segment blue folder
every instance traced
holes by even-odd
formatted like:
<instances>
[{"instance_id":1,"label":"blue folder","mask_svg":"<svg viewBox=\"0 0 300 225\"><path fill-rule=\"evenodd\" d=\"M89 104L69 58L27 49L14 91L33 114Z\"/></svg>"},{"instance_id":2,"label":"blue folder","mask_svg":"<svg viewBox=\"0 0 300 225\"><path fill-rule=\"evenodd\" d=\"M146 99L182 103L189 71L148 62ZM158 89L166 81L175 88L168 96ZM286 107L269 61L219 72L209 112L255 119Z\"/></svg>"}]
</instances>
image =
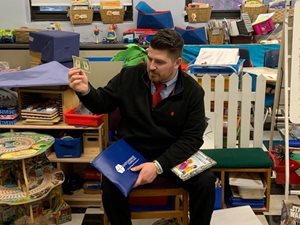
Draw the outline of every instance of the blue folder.
<instances>
[{"instance_id":1,"label":"blue folder","mask_svg":"<svg viewBox=\"0 0 300 225\"><path fill-rule=\"evenodd\" d=\"M131 171L131 168L146 162L143 156L134 149L126 142L122 138L108 147L95 158L91 163L94 167L118 187L121 192L127 197L138 177L138 172Z\"/></svg>"}]
</instances>

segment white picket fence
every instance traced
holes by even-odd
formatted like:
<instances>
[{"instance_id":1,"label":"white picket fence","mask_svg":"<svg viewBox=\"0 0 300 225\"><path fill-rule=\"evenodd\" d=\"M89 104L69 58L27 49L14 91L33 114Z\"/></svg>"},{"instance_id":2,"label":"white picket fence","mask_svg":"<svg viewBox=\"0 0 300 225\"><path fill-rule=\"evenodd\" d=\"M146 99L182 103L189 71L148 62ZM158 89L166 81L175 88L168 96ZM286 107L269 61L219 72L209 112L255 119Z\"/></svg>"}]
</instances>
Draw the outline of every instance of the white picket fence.
<instances>
[{"instance_id":1,"label":"white picket fence","mask_svg":"<svg viewBox=\"0 0 300 225\"><path fill-rule=\"evenodd\" d=\"M221 148L225 147L229 148L242 147L261 147L263 138L264 112L265 91L266 83L266 78L263 76L258 76L256 80L256 91L251 91L252 84L252 80L251 76L247 74L240 78L235 73L229 76L219 75L216 77L205 75L201 77L194 77L202 86L205 92L205 109L210 120L209 123L212 128L214 136L214 148ZM253 130L253 136L249 134Z\"/></svg>"}]
</instances>

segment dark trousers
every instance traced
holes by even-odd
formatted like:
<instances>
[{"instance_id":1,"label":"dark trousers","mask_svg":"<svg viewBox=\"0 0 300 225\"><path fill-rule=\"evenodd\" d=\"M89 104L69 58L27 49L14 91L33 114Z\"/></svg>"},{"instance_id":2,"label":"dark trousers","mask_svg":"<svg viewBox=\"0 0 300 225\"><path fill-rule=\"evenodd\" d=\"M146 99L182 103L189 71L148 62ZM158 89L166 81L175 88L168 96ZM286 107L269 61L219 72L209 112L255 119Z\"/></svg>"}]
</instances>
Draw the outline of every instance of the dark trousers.
<instances>
[{"instance_id":1,"label":"dark trousers","mask_svg":"<svg viewBox=\"0 0 300 225\"><path fill-rule=\"evenodd\" d=\"M213 173L209 170L208 170L195 176L184 182L182 181L176 176L171 172L160 175L169 179L178 184L187 190L189 194L190 225L209 225L211 218L214 206L215 196L215 177ZM102 198L105 211L110 221L111 225L132 225L131 220L131 216L130 207L128 203L128 199L122 194L114 184L110 182L107 178L103 177L102 185L103 191Z\"/></svg>"}]
</instances>

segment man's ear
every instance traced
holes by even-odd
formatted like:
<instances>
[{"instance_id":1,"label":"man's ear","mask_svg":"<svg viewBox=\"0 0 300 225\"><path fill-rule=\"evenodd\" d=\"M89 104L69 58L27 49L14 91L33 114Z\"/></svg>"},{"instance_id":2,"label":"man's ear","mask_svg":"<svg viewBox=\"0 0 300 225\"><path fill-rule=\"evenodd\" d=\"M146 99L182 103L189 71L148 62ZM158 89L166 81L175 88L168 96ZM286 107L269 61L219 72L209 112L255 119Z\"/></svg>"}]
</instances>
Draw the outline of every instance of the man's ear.
<instances>
[{"instance_id":1,"label":"man's ear","mask_svg":"<svg viewBox=\"0 0 300 225\"><path fill-rule=\"evenodd\" d=\"M182 57L178 57L180 58L177 58L175 64L177 68L181 65L183 60Z\"/></svg>"}]
</instances>

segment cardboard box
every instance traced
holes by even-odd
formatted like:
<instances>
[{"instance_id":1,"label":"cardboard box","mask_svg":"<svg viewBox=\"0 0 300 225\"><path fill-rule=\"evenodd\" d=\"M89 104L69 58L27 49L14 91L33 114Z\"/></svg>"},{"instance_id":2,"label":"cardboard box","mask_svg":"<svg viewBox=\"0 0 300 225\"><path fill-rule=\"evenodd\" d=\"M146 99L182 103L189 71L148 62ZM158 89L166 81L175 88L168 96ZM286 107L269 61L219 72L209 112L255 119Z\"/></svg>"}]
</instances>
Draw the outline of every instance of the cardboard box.
<instances>
[{"instance_id":1,"label":"cardboard box","mask_svg":"<svg viewBox=\"0 0 300 225\"><path fill-rule=\"evenodd\" d=\"M83 146L84 152L86 152L89 154L99 154L103 149L103 132L101 132L101 134L89 132L84 132L83 135ZM102 127L104 126L102 125L101 125ZM102 130L101 128L100 130Z\"/></svg>"}]
</instances>

